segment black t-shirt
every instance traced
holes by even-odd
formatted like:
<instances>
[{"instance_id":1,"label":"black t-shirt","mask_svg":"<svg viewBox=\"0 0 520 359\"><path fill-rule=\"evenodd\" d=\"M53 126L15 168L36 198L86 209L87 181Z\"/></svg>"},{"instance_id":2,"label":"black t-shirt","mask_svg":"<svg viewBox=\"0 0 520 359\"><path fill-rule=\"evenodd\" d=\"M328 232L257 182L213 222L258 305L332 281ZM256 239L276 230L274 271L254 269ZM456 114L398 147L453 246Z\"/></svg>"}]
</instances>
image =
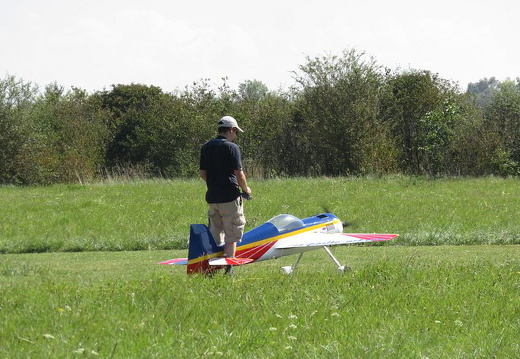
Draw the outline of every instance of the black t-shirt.
<instances>
[{"instance_id":1,"label":"black t-shirt","mask_svg":"<svg viewBox=\"0 0 520 359\"><path fill-rule=\"evenodd\" d=\"M233 171L242 169L241 154L239 147L234 143L221 136L219 136L205 143L201 150L200 163L200 169L206 171L207 175L207 184L206 201L209 203L220 203L231 202L240 196L240 192L237 179Z\"/></svg>"}]
</instances>

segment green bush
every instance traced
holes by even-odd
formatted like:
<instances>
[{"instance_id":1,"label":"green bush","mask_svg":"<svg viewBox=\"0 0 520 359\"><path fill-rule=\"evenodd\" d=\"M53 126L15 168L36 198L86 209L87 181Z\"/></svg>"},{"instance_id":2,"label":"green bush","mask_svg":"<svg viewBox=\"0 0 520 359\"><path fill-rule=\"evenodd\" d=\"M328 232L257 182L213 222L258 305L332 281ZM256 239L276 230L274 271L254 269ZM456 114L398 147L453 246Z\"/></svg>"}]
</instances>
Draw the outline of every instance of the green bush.
<instances>
[{"instance_id":1,"label":"green bush","mask_svg":"<svg viewBox=\"0 0 520 359\"><path fill-rule=\"evenodd\" d=\"M259 80L241 82L237 91L227 86L226 79L218 86L204 79L173 93L166 93L160 87L137 84L121 84L91 94L76 88L66 91L56 83L47 85L43 91L31 83L7 75L0 83L0 184L23 184L82 183L107 178L198 177L199 148L216 134L216 121L225 114L235 116L246 131L236 139L242 149L245 168L249 175L261 178L300 176L323 176L403 174L438 176L481 176L486 175L519 176L520 164L520 80L499 82L493 78L469 85L467 93L461 93L456 85L426 70L390 71L360 51L346 50L342 54L307 58L294 74L296 86L286 91L272 92Z\"/></svg>"}]
</instances>

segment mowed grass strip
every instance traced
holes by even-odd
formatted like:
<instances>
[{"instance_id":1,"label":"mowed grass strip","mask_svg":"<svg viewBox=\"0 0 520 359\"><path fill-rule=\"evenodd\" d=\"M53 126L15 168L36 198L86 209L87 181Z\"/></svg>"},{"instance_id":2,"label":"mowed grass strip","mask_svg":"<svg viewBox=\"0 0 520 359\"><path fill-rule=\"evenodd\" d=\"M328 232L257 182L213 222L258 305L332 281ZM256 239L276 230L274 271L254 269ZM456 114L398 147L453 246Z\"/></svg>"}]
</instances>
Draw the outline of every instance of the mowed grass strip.
<instances>
[{"instance_id":1,"label":"mowed grass strip","mask_svg":"<svg viewBox=\"0 0 520 359\"><path fill-rule=\"evenodd\" d=\"M357 233L364 232L399 233L400 237L389 245L504 244L520 244L520 180L511 178L444 179L436 180L399 176L378 179L362 178L331 178L268 180L251 180L254 200L246 202L247 231L279 214L288 213L302 218L324 212L332 212L348 224L345 231ZM189 225L193 223L206 223L207 206L204 201L205 186L201 180L151 180L145 181L21 188L17 187L0 187L0 201L2 208L0 219L0 253L104 251L169 249L187 249Z\"/></svg>"},{"instance_id":2,"label":"mowed grass strip","mask_svg":"<svg viewBox=\"0 0 520 359\"><path fill-rule=\"evenodd\" d=\"M159 358L227 357L234 358L346 358L354 357L517 358L520 353L518 337L519 319L520 247L512 245L500 246L352 246L332 248L338 259L353 269L341 276L324 251L306 253L293 276L285 276L278 268L295 263L295 256L238 267L234 277L219 275L209 278L185 275L185 266L159 266L158 261L185 255L185 251L161 251L20 254L1 255L0 269L0 357L7 358L90 357Z\"/></svg>"}]
</instances>

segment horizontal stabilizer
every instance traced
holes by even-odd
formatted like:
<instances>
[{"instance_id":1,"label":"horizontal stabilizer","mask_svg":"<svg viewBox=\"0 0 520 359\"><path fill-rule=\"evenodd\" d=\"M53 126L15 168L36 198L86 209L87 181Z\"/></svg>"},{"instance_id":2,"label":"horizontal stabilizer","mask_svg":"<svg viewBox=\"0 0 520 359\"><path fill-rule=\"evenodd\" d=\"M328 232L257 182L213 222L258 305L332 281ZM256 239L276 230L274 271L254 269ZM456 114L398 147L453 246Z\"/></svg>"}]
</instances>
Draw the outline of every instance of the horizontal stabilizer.
<instances>
[{"instance_id":1,"label":"horizontal stabilizer","mask_svg":"<svg viewBox=\"0 0 520 359\"><path fill-rule=\"evenodd\" d=\"M312 232L310 233L304 233L278 241L274 247L277 249L283 249L307 247L314 247L329 246L347 244L364 243L369 242L390 240L397 237L397 234L359 234L337 233L332 234Z\"/></svg>"},{"instance_id":2,"label":"horizontal stabilizer","mask_svg":"<svg viewBox=\"0 0 520 359\"><path fill-rule=\"evenodd\" d=\"M158 264L169 265L187 265L188 261L188 259L186 258L175 258L177 259L173 259L161 262Z\"/></svg>"},{"instance_id":3,"label":"horizontal stabilizer","mask_svg":"<svg viewBox=\"0 0 520 359\"><path fill-rule=\"evenodd\" d=\"M239 265L243 265L254 261L255 260L249 258L245 258L231 257L227 258L221 257L223 258L218 258L210 259L209 261L209 265L213 266L228 265L238 266Z\"/></svg>"}]
</instances>

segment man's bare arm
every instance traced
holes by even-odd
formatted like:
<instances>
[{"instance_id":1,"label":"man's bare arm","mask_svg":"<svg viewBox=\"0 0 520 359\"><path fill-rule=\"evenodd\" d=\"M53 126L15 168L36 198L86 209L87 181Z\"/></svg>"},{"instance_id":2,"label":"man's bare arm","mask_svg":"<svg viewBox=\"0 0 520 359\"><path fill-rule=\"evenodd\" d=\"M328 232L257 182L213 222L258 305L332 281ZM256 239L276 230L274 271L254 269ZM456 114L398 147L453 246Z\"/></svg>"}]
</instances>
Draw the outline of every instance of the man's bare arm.
<instances>
[{"instance_id":1,"label":"man's bare arm","mask_svg":"<svg viewBox=\"0 0 520 359\"><path fill-rule=\"evenodd\" d=\"M207 174L206 170L200 170L200 178L202 178L206 183L207 181Z\"/></svg>"},{"instance_id":2,"label":"man's bare arm","mask_svg":"<svg viewBox=\"0 0 520 359\"><path fill-rule=\"evenodd\" d=\"M251 194L251 190L248 186L246 177L245 173L241 170L235 170L234 173L237 179L238 184L244 193Z\"/></svg>"}]
</instances>

